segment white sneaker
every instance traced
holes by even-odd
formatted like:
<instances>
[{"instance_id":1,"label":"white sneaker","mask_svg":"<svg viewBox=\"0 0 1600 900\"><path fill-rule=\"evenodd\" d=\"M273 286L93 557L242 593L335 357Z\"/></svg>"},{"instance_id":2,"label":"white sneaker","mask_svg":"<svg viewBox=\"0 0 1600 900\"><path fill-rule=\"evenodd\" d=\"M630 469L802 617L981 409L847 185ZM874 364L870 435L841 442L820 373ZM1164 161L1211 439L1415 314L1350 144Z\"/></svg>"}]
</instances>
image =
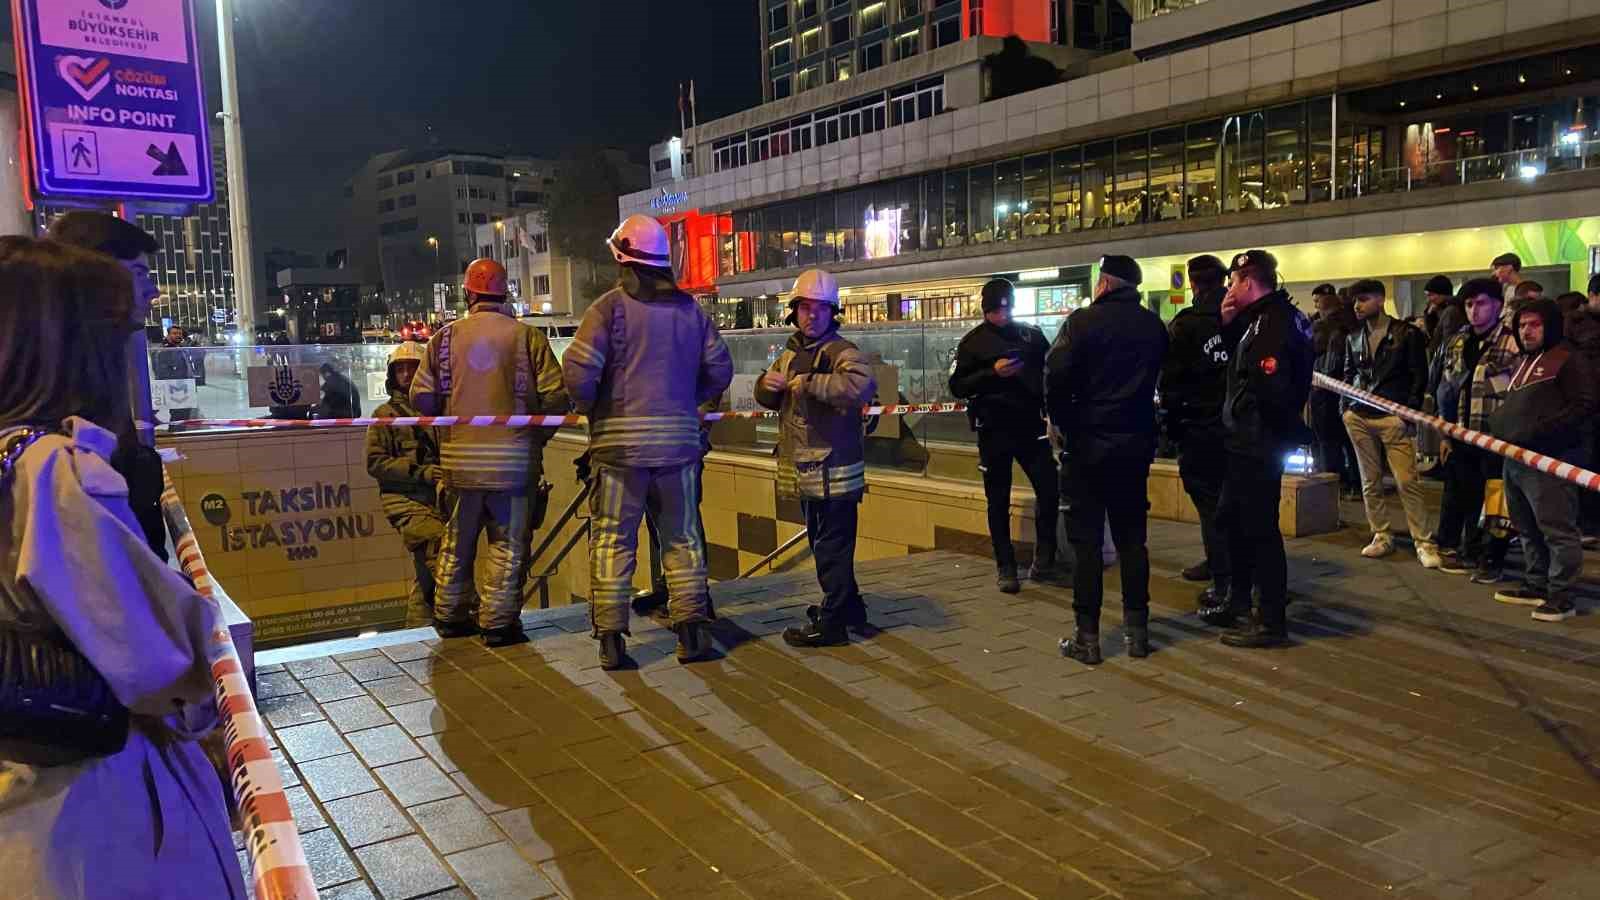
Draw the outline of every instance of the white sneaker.
<instances>
[{"instance_id":1,"label":"white sneaker","mask_svg":"<svg viewBox=\"0 0 1600 900\"><path fill-rule=\"evenodd\" d=\"M1385 534L1376 534L1368 545L1361 552L1362 556L1373 559L1385 557L1391 554L1394 550L1394 544L1392 538Z\"/></svg>"},{"instance_id":2,"label":"white sneaker","mask_svg":"<svg viewBox=\"0 0 1600 900\"><path fill-rule=\"evenodd\" d=\"M1425 569L1440 569L1442 562L1441 558L1436 548L1430 544L1418 544L1416 550L1418 560Z\"/></svg>"}]
</instances>

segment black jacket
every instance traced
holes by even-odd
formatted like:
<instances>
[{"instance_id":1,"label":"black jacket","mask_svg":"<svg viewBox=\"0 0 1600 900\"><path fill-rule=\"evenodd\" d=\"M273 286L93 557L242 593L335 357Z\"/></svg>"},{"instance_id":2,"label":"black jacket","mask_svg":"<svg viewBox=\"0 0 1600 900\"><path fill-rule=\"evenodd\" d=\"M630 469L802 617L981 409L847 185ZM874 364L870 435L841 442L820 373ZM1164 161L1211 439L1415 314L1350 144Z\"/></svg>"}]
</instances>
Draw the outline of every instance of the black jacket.
<instances>
[{"instance_id":1,"label":"black jacket","mask_svg":"<svg viewBox=\"0 0 1600 900\"><path fill-rule=\"evenodd\" d=\"M1390 317L1385 335L1376 348L1369 354L1366 328L1360 324L1346 336L1346 351L1343 380L1355 387L1416 410L1421 410L1428 383L1428 361L1425 335L1416 327L1404 321ZM1365 417L1381 417L1389 414L1346 397L1343 407Z\"/></svg>"},{"instance_id":2,"label":"black jacket","mask_svg":"<svg viewBox=\"0 0 1600 900\"><path fill-rule=\"evenodd\" d=\"M1572 461L1582 445L1585 431L1600 404L1600 394L1593 380L1594 372L1584 354L1565 339L1562 317L1553 299L1539 299L1527 305L1523 311L1538 311L1544 319L1545 331L1544 350L1531 354L1523 347L1519 332L1516 343L1523 351L1504 399L1489 418L1489 429L1494 436L1527 449Z\"/></svg>"},{"instance_id":3,"label":"black jacket","mask_svg":"<svg viewBox=\"0 0 1600 900\"><path fill-rule=\"evenodd\" d=\"M1158 316L1143 307L1137 289L1124 287L1101 296L1086 308L1075 312L1064 322L1046 359L1046 396L1050 419L1061 433L1065 450L1074 460L1091 466L1113 458L1153 460L1157 445L1155 390L1169 338Z\"/></svg>"},{"instance_id":4,"label":"black jacket","mask_svg":"<svg viewBox=\"0 0 1600 900\"><path fill-rule=\"evenodd\" d=\"M1225 444L1228 452L1281 463L1288 449L1309 443L1314 438L1302 417L1311 387L1314 356L1310 320L1293 305L1285 291L1280 290L1257 301L1223 329L1224 338L1232 350L1223 416L1227 432Z\"/></svg>"},{"instance_id":5,"label":"black jacket","mask_svg":"<svg viewBox=\"0 0 1600 900\"><path fill-rule=\"evenodd\" d=\"M1169 351L1162 367L1159 384L1161 404L1168 427L1174 437L1188 430L1221 430L1223 404L1226 392L1229 351L1221 336L1220 309L1225 290L1220 287L1196 297L1193 304L1179 312L1169 326Z\"/></svg>"},{"instance_id":6,"label":"black jacket","mask_svg":"<svg viewBox=\"0 0 1600 900\"><path fill-rule=\"evenodd\" d=\"M1337 314L1332 316L1322 315L1311 318L1313 335L1314 371L1339 380L1344 380L1348 333L1355 325L1353 315ZM1315 414L1338 416L1342 401L1341 395L1328 391L1313 391L1309 402Z\"/></svg>"},{"instance_id":7,"label":"black jacket","mask_svg":"<svg viewBox=\"0 0 1600 900\"><path fill-rule=\"evenodd\" d=\"M1043 332L1036 326L1014 322L1002 328L984 322L965 335L958 346L948 387L953 396L968 401L969 415L975 429L1011 428L1036 434L1043 434L1043 400L1045 357L1050 345ZM994 372L995 362L1015 352L1023 363L1023 370L1016 377L1002 378Z\"/></svg>"},{"instance_id":8,"label":"black jacket","mask_svg":"<svg viewBox=\"0 0 1600 900\"><path fill-rule=\"evenodd\" d=\"M1437 310L1429 310L1424 314L1427 330L1427 353L1430 363L1437 352L1447 340L1468 324L1463 301L1458 298L1452 298Z\"/></svg>"}]
</instances>

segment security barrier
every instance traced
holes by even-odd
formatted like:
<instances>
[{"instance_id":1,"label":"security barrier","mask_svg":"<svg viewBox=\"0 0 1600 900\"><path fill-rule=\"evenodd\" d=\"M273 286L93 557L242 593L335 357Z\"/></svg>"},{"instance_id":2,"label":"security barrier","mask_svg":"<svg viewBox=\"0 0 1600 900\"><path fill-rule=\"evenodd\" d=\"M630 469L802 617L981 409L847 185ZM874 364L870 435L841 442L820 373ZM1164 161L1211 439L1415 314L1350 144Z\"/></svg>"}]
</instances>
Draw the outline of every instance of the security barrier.
<instances>
[{"instance_id":1,"label":"security barrier","mask_svg":"<svg viewBox=\"0 0 1600 900\"><path fill-rule=\"evenodd\" d=\"M1318 373L1314 377L1314 386L1352 398L1373 407L1389 412L1406 421L1432 429L1460 442L1469 444L1592 491L1600 491L1600 475L1573 464L1508 443L1481 432L1465 428L1437 417L1423 413Z\"/></svg>"},{"instance_id":2,"label":"security barrier","mask_svg":"<svg viewBox=\"0 0 1600 900\"><path fill-rule=\"evenodd\" d=\"M531 427L554 428L585 424L588 418L577 415L554 416L511 415L507 416L458 416L368 417L313 419L200 419L180 421L174 424L181 428L322 428L364 426L399 427L445 427L458 426L526 428ZM863 409L863 416L895 416L965 412L967 408L965 402L868 406ZM713 422L729 419L751 419L778 418L779 412L770 410L728 411L702 414L702 421Z\"/></svg>"},{"instance_id":3,"label":"security barrier","mask_svg":"<svg viewBox=\"0 0 1600 900\"><path fill-rule=\"evenodd\" d=\"M256 708L233 639L225 626L218 626L208 653L218 709L222 720L231 785L243 821L246 847L251 859L254 896L260 900L315 900L318 895L275 761L270 751L266 728ZM162 509L183 572L194 582L198 593L221 606L226 592L209 572L187 516L169 475L162 496Z\"/></svg>"}]
</instances>

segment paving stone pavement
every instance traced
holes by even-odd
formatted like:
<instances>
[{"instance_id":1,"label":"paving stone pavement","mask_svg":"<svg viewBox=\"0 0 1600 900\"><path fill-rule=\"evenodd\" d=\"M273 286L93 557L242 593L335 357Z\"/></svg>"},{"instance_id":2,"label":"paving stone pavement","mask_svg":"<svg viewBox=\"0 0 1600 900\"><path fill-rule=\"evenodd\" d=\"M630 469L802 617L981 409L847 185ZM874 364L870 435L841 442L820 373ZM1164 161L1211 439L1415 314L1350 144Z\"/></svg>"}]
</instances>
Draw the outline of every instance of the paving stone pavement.
<instances>
[{"instance_id":1,"label":"paving stone pavement","mask_svg":"<svg viewBox=\"0 0 1600 900\"><path fill-rule=\"evenodd\" d=\"M1156 652L1146 660L1127 659L1117 638L1116 571L1109 573L1104 666L1090 669L1059 657L1055 641L1071 627L1070 590L1031 583L1016 597L997 593L989 561L942 552L862 564L858 571L878 633L843 648L802 654L777 637L817 595L811 570L718 585L720 660L684 667L674 661L672 634L653 622L636 622L630 648L639 669L601 672L582 606L528 615L531 644L495 652L465 641L374 639L347 652L262 667L259 695L324 897L635 898L1187 898L1599 898L1600 778L1594 755L1600 615L1547 626L1490 599L1490 589L1421 569L1410 555L1363 561L1359 530L1290 542L1293 647L1257 652L1225 649L1191 613L1196 588L1176 576L1200 551L1193 526L1151 523Z\"/></svg>"}]
</instances>

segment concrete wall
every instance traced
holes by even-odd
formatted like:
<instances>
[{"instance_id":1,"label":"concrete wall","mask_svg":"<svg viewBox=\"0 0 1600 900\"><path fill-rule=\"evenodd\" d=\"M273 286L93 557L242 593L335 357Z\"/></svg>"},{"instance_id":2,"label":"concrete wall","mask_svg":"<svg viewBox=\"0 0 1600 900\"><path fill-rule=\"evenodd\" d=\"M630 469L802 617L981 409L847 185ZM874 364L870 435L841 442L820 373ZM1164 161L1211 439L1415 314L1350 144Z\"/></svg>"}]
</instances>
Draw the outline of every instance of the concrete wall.
<instances>
[{"instance_id":1,"label":"concrete wall","mask_svg":"<svg viewBox=\"0 0 1600 900\"><path fill-rule=\"evenodd\" d=\"M177 449L184 459L168 466L209 567L253 623L259 648L315 640L396 626L404 619L404 601L412 576L411 558L381 512L377 487L365 468L365 428L162 438L162 446ZM983 491L979 482L872 469L861 513L857 558L868 561L940 548L990 556ZM734 579L804 527L798 502L776 496L772 457L715 451L707 460L702 509L712 578ZM1332 476L1286 477L1279 522L1288 537L1337 528L1336 483ZM579 492L572 464L587 446L581 435L562 433L545 450L545 472L552 489L546 523L533 542L541 543ZM531 607L582 602L588 595L588 539L582 537L541 588L532 578L524 600ZM1157 463L1149 484L1152 517L1197 522L1172 463ZM1024 559L1030 558L1034 525L1033 497L1019 489L1012 495L1012 530ZM588 518L586 507L558 532L549 552L532 562L534 575L545 573L557 552ZM647 554L641 554L635 584L648 586ZM803 542L799 551L779 560L805 565ZM262 540L263 527L270 526L275 538ZM648 546L641 527L640 548ZM1014 483L1027 484L1019 471Z\"/></svg>"}]
</instances>

